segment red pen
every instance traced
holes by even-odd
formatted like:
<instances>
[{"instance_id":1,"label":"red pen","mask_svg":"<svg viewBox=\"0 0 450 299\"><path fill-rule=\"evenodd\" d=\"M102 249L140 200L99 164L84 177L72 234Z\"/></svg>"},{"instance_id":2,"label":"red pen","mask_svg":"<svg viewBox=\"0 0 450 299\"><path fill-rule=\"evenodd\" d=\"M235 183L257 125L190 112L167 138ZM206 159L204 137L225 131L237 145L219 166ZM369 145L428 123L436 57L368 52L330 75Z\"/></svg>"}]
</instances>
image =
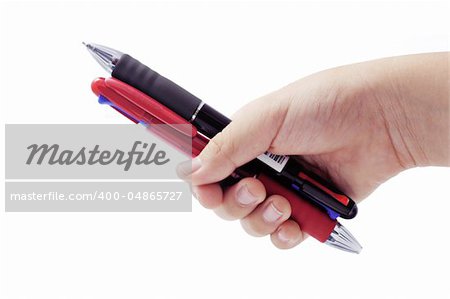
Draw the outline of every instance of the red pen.
<instances>
[{"instance_id":1,"label":"red pen","mask_svg":"<svg viewBox=\"0 0 450 299\"><path fill-rule=\"evenodd\" d=\"M99 97L99 101L108 101L112 107L136 123L144 123L151 132L157 135L186 154L193 157L197 156L210 140L198 133L195 127L174 112L147 95L127 84L113 78L98 78L93 81L91 87L94 93ZM303 231L321 242L346 251L357 253L361 252L361 246L345 227L336 220L331 219L326 212L309 202L301 198L295 193L263 173L257 173L252 175L259 179L265 186L267 195L278 194L287 198L291 206L291 218L297 222ZM248 175L246 170L238 169L232 174L233 181ZM157 124L164 124L167 126L151 126ZM188 126L175 126L177 125L190 125ZM192 152L190 149L192 143Z\"/></svg>"}]
</instances>

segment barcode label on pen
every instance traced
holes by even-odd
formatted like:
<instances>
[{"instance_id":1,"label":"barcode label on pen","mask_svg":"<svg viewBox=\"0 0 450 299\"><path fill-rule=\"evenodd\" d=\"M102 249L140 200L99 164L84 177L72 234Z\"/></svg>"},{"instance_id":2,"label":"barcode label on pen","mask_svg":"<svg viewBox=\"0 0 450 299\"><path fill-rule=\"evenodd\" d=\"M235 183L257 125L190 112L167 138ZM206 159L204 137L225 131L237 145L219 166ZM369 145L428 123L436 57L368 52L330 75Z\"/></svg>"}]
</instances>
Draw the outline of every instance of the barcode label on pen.
<instances>
[{"instance_id":1,"label":"barcode label on pen","mask_svg":"<svg viewBox=\"0 0 450 299\"><path fill-rule=\"evenodd\" d=\"M283 155L277 155L267 151L264 153L257 157L257 159L258 159L278 172L281 172L288 161L290 157Z\"/></svg>"}]
</instances>

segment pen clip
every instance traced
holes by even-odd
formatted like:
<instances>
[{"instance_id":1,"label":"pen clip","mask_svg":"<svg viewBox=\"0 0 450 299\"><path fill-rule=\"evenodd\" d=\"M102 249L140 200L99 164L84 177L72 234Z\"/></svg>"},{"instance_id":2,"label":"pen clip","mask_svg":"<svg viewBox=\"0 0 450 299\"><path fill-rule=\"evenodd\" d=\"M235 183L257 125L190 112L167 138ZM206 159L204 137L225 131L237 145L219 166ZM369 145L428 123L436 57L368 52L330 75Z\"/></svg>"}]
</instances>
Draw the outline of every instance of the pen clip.
<instances>
[{"instance_id":1,"label":"pen clip","mask_svg":"<svg viewBox=\"0 0 450 299\"><path fill-rule=\"evenodd\" d=\"M163 123L169 125L178 131L188 136L193 137L197 135L197 131L196 127L168 108L152 98L131 86L121 81L114 78L107 78L105 81L105 85L147 113L158 119ZM188 125L192 130L188 130L185 126L176 126L178 125Z\"/></svg>"},{"instance_id":2,"label":"pen clip","mask_svg":"<svg viewBox=\"0 0 450 299\"><path fill-rule=\"evenodd\" d=\"M356 203L349 197L344 194L338 192L329 184L325 185L325 183L319 181L319 178L312 173L307 174L303 171L299 171L298 178L302 180L298 182L301 188L297 187L303 193L303 196L311 199L326 210L330 217L336 217L336 215L346 219L350 219L355 217L358 211Z\"/></svg>"}]
</instances>

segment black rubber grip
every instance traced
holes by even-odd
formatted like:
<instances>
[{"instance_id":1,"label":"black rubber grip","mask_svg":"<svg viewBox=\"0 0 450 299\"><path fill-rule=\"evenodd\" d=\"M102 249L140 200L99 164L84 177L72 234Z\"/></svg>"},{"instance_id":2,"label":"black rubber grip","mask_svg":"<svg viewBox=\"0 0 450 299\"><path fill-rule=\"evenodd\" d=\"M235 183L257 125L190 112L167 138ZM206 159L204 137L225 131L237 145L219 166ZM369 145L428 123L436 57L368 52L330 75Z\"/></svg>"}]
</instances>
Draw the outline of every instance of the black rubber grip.
<instances>
[{"instance_id":1,"label":"black rubber grip","mask_svg":"<svg viewBox=\"0 0 450 299\"><path fill-rule=\"evenodd\" d=\"M158 101L185 119L189 121L201 102L201 100L170 80L162 76L137 60L127 54L123 54L117 63L112 73L113 77L134 87Z\"/></svg>"},{"instance_id":2,"label":"black rubber grip","mask_svg":"<svg viewBox=\"0 0 450 299\"><path fill-rule=\"evenodd\" d=\"M207 104L204 104L202 108L198 112L193 122L193 123L197 128L202 133L209 138L212 138L224 129L231 121L231 120L226 117Z\"/></svg>"}]
</instances>

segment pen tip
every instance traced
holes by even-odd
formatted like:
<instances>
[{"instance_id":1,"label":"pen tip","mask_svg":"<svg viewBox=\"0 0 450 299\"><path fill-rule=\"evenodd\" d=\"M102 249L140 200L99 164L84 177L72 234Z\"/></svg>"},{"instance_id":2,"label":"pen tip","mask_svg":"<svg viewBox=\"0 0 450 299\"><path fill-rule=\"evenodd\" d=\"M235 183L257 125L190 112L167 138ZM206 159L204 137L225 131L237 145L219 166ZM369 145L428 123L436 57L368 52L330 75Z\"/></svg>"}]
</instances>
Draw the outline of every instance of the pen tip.
<instances>
[{"instance_id":1,"label":"pen tip","mask_svg":"<svg viewBox=\"0 0 450 299\"><path fill-rule=\"evenodd\" d=\"M362 249L362 247L353 235L343 226L339 223L337 223L333 231L328 239L325 243L333 247L346 251L359 254Z\"/></svg>"},{"instance_id":2,"label":"pen tip","mask_svg":"<svg viewBox=\"0 0 450 299\"><path fill-rule=\"evenodd\" d=\"M88 48L89 49L93 49L93 46L89 43L87 43L83 41L82 44Z\"/></svg>"},{"instance_id":3,"label":"pen tip","mask_svg":"<svg viewBox=\"0 0 450 299\"><path fill-rule=\"evenodd\" d=\"M112 72L123 53L114 49L100 45L92 43L88 43L82 42L82 44L86 46L87 49L94 58L108 73Z\"/></svg>"}]
</instances>

